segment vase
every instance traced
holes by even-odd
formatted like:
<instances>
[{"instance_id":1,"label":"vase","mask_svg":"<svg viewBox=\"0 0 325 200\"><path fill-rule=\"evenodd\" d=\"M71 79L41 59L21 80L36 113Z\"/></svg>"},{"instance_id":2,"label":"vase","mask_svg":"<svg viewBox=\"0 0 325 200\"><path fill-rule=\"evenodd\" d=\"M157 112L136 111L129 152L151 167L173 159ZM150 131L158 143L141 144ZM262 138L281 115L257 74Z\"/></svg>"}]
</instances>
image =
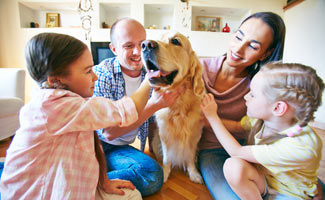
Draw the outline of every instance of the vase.
<instances>
[{"instance_id":1,"label":"vase","mask_svg":"<svg viewBox=\"0 0 325 200\"><path fill-rule=\"evenodd\" d=\"M224 29L223 27L222 32L230 32L230 29L228 25L227 24L226 22Z\"/></svg>"}]
</instances>

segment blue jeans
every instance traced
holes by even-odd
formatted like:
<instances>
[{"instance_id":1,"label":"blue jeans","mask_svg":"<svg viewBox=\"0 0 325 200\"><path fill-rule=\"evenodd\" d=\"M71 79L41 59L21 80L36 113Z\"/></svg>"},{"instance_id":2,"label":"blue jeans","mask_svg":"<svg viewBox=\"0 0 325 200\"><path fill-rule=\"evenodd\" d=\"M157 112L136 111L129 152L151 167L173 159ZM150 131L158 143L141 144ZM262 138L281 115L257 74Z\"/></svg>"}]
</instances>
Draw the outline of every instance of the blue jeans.
<instances>
[{"instance_id":1,"label":"blue jeans","mask_svg":"<svg viewBox=\"0 0 325 200\"><path fill-rule=\"evenodd\" d=\"M233 191L227 182L224 176L223 171L223 166L226 159L230 157L226 151L222 148L218 148L214 149L210 149L204 150L199 151L198 157L198 161L199 169L200 170L205 183L212 196L215 200L225 200L223 199L235 200L240 199ZM291 199L284 195L277 195L276 198L272 197L271 199L282 200ZM325 186L320 179L318 179L322 186L323 194L323 199L325 200ZM270 199L268 194L266 199Z\"/></svg>"},{"instance_id":2,"label":"blue jeans","mask_svg":"<svg viewBox=\"0 0 325 200\"><path fill-rule=\"evenodd\" d=\"M205 183L212 196L216 200L235 200L239 198L233 191L227 182L224 176L223 171L223 166L226 159L230 157L226 151L222 148L218 148L214 149L210 149L204 150L199 151L198 158L198 163L199 169L201 173Z\"/></svg>"},{"instance_id":3,"label":"blue jeans","mask_svg":"<svg viewBox=\"0 0 325 200\"><path fill-rule=\"evenodd\" d=\"M163 181L163 171L160 165L154 160L147 155L133 147L129 145L125 145L119 146L113 145L103 142L102 143L106 158L108 175L109 179L115 179L117 178L131 181L134 185L140 192L143 197L150 195L158 191L162 187Z\"/></svg>"},{"instance_id":4,"label":"blue jeans","mask_svg":"<svg viewBox=\"0 0 325 200\"><path fill-rule=\"evenodd\" d=\"M4 168L4 162L0 162L0 181L1 179L2 172Z\"/></svg>"},{"instance_id":5,"label":"blue jeans","mask_svg":"<svg viewBox=\"0 0 325 200\"><path fill-rule=\"evenodd\" d=\"M4 166L4 162L0 162L0 179L1 181L1 177L3 170ZM0 200L1 200L1 192L0 194Z\"/></svg>"}]
</instances>

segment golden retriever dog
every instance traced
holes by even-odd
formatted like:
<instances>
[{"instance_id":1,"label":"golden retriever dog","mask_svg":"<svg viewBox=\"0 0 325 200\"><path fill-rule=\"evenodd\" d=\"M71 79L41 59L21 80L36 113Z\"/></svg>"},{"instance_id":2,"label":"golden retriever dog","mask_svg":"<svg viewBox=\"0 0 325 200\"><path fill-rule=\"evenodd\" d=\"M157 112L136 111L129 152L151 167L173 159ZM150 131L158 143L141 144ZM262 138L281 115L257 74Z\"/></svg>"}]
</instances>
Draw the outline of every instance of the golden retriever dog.
<instances>
[{"instance_id":1,"label":"golden retriever dog","mask_svg":"<svg viewBox=\"0 0 325 200\"><path fill-rule=\"evenodd\" d=\"M197 183L202 183L202 178L195 165L197 149L197 145L200 139L203 125L202 120L203 116L200 107L201 99L205 93L205 89L202 77L202 67L188 39L183 34L168 32L160 41L147 40L142 43L142 59L147 71L151 86L160 88L158 91L170 91L180 85L184 86L184 91L180 95L172 106L160 110L155 113L161 143L164 177L165 182L168 178L172 167L177 166L186 169L191 180Z\"/></svg>"}]
</instances>

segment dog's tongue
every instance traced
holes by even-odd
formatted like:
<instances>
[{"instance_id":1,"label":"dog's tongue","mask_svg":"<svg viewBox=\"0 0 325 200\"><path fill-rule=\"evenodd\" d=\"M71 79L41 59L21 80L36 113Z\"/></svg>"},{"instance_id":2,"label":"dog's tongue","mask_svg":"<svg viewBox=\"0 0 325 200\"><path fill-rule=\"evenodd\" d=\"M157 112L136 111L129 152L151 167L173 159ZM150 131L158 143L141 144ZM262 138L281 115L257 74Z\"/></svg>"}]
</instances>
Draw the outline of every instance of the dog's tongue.
<instances>
[{"instance_id":1,"label":"dog's tongue","mask_svg":"<svg viewBox=\"0 0 325 200\"><path fill-rule=\"evenodd\" d=\"M168 72L160 71L160 75L162 76L166 76L170 74L170 72Z\"/></svg>"},{"instance_id":2,"label":"dog's tongue","mask_svg":"<svg viewBox=\"0 0 325 200\"><path fill-rule=\"evenodd\" d=\"M160 75L160 71L158 70L156 71L149 71L148 74L149 79L150 78L155 77L159 77Z\"/></svg>"},{"instance_id":3,"label":"dog's tongue","mask_svg":"<svg viewBox=\"0 0 325 200\"><path fill-rule=\"evenodd\" d=\"M170 74L169 72L163 72L159 70L155 71L149 71L148 74L149 78L155 77L166 76Z\"/></svg>"}]
</instances>

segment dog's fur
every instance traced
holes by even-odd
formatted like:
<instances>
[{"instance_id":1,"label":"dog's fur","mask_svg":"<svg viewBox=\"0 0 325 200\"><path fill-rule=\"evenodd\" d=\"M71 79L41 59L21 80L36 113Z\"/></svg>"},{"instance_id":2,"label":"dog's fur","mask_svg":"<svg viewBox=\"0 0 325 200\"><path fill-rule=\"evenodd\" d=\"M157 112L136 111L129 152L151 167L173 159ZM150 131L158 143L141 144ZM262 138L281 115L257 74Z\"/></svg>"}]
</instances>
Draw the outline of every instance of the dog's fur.
<instances>
[{"instance_id":1,"label":"dog's fur","mask_svg":"<svg viewBox=\"0 0 325 200\"><path fill-rule=\"evenodd\" d=\"M202 113L200 107L201 99L205 93L205 89L202 77L202 67L188 39L183 34L169 32L163 36L162 40L158 41L147 40L142 43L142 58L148 72L150 84L154 87L159 87L159 91L174 90L177 86L181 85L185 86L185 90L180 95L172 106L160 110L155 113L161 142L163 158L164 181L167 180L172 166L178 166L186 168L189 176L191 180L198 183L202 183L202 178L195 165L196 157L197 145L200 139L203 125L202 120Z\"/></svg>"}]
</instances>

